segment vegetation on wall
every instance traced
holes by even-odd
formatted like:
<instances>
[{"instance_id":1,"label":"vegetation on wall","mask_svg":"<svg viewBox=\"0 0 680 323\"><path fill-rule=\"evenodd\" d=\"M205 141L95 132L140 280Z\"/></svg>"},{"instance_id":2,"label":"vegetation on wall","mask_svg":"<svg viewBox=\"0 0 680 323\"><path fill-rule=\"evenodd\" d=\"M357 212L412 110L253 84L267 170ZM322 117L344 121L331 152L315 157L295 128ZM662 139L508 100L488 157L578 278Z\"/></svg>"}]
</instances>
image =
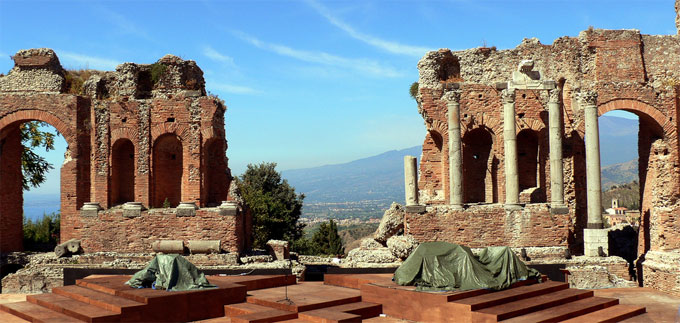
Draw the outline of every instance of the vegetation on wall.
<instances>
[{"instance_id":1,"label":"vegetation on wall","mask_svg":"<svg viewBox=\"0 0 680 323\"><path fill-rule=\"evenodd\" d=\"M168 67L164 64L160 63L155 63L150 65L150 69L152 84L157 84L161 77L166 71Z\"/></svg>"},{"instance_id":2,"label":"vegetation on wall","mask_svg":"<svg viewBox=\"0 0 680 323\"><path fill-rule=\"evenodd\" d=\"M417 82L413 82L410 87L409 89L409 93L411 97L415 100L417 99L418 92L419 88L419 83Z\"/></svg>"}]
</instances>

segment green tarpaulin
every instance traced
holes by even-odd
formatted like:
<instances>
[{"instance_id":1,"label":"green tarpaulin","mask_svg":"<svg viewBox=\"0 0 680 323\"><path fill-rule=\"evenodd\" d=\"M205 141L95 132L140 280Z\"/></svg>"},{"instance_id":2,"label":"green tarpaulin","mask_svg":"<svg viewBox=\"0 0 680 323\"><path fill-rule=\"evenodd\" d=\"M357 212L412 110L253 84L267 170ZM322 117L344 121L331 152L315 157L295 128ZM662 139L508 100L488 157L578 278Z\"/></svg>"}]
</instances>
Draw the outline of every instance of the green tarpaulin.
<instances>
[{"instance_id":1,"label":"green tarpaulin","mask_svg":"<svg viewBox=\"0 0 680 323\"><path fill-rule=\"evenodd\" d=\"M400 285L415 285L420 290L459 290L486 289L501 290L507 288L517 281L529 279L540 279L541 274L537 271L526 266L512 251L509 247L486 247L476 257L468 247L445 242L427 242L419 245L397 270L394 275L394 281Z\"/></svg>"},{"instance_id":2,"label":"green tarpaulin","mask_svg":"<svg viewBox=\"0 0 680 323\"><path fill-rule=\"evenodd\" d=\"M210 284L204 274L197 269L198 268L180 255L176 254L162 254L157 256L143 269L134 274L133 277L125 283L135 288L149 288L162 289L172 291L179 291L206 288L212 288L216 286Z\"/></svg>"}]
</instances>

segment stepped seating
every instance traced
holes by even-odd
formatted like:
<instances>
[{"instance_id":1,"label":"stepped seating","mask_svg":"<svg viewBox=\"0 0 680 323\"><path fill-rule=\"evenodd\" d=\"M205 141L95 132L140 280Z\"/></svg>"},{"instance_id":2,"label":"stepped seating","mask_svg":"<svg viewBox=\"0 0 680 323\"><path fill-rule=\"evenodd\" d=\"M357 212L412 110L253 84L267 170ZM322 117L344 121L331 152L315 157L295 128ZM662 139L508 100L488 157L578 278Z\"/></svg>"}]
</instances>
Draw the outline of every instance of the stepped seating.
<instances>
[{"instance_id":1,"label":"stepped seating","mask_svg":"<svg viewBox=\"0 0 680 323\"><path fill-rule=\"evenodd\" d=\"M78 280L76 285L55 288L52 293L27 296L26 302L0 304L0 322L121 322L195 321L216 323L221 322L321 322L398 322L402 320L432 322L559 322L617 322L645 313L645 307L618 304L618 298L593 297L593 291L570 289L566 283L547 281L540 283L533 281L520 282L503 291L478 290L462 291L422 292L411 286L398 286L391 281L391 274L360 274L356 275L327 275L325 282L303 282L296 284L294 276L212 276L208 279L219 288L214 289L179 292L170 292L148 289L132 289L123 284L130 276L105 276Z\"/></svg>"}]
</instances>

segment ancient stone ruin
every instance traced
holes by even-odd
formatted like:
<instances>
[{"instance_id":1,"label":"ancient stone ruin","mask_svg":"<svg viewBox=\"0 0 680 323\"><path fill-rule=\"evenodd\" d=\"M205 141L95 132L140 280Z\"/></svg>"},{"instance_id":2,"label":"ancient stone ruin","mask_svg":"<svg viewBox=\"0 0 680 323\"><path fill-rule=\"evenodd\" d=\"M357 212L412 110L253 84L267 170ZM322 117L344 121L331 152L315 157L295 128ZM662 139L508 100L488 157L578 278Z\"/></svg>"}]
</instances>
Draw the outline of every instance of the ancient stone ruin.
<instances>
[{"instance_id":1,"label":"ancient stone ruin","mask_svg":"<svg viewBox=\"0 0 680 323\"><path fill-rule=\"evenodd\" d=\"M195 62L168 55L153 64L123 63L113 71L65 71L54 51L43 48L22 50L14 55L15 66L6 76L0 76L0 253L22 250L22 227L21 142L19 126L26 121L43 121L55 127L68 143L61 171L61 241L79 238L85 251L150 252L152 243L172 239L181 244L237 252L249 247L250 220L235 194L230 194L231 176L225 152L227 147L224 124L225 104L219 98L206 95L203 73Z\"/></svg>"},{"instance_id":2,"label":"ancient stone ruin","mask_svg":"<svg viewBox=\"0 0 680 323\"><path fill-rule=\"evenodd\" d=\"M548 46L535 39L526 39L514 49L477 48L459 51L444 49L427 53L419 62L419 81L418 108L427 128L420 165L420 175L416 184L414 163L407 161L405 232L420 241L443 240L475 247L502 245L526 249L534 259L564 257L565 252L595 257L608 253L608 237L602 221L598 127L598 116L613 110L627 110L639 116L639 168L641 191L641 222L638 251L638 276L645 285L680 295L680 148L678 138L680 111L680 35L644 35L636 30L604 30L591 28L574 37L560 37Z\"/></svg>"}]
</instances>

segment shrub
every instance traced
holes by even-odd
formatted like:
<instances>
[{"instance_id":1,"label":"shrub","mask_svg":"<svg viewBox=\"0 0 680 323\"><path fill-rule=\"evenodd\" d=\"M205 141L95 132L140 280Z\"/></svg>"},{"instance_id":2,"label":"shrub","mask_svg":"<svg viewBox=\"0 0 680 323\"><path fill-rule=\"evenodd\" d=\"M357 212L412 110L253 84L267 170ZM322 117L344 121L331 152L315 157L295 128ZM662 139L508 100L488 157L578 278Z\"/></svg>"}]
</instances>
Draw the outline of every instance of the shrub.
<instances>
[{"instance_id":1,"label":"shrub","mask_svg":"<svg viewBox=\"0 0 680 323\"><path fill-rule=\"evenodd\" d=\"M60 213L52 213L50 214L44 214L42 218L35 221L30 220L24 216L23 225L23 239L24 249L28 251L49 251L53 250L59 242L60 230Z\"/></svg>"}]
</instances>

